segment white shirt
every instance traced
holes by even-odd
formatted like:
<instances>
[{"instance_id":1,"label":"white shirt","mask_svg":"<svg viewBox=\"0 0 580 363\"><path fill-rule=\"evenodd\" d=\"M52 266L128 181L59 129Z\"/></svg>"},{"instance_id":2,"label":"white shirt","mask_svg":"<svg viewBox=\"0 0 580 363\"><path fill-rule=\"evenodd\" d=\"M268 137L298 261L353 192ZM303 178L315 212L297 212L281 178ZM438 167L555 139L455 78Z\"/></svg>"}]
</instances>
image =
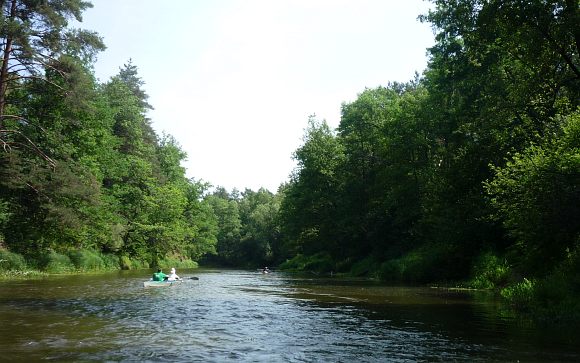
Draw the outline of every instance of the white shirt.
<instances>
[{"instance_id":1,"label":"white shirt","mask_svg":"<svg viewBox=\"0 0 580 363\"><path fill-rule=\"evenodd\" d=\"M174 273L171 273L168 278L168 281L175 281L180 279L179 276Z\"/></svg>"}]
</instances>

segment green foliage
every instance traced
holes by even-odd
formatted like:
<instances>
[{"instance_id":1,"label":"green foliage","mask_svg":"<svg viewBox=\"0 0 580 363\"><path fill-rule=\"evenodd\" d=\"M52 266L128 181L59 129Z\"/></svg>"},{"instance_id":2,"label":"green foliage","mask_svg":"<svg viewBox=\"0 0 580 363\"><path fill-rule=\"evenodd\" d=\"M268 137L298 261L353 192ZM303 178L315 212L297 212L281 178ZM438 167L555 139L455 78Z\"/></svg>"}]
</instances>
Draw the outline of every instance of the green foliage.
<instances>
[{"instance_id":1,"label":"green foliage","mask_svg":"<svg viewBox=\"0 0 580 363\"><path fill-rule=\"evenodd\" d=\"M216 256L208 257L205 261L216 264L252 268L258 266L271 265L274 259L274 253L280 245L280 230L278 222L278 213L280 206L280 198L262 187L257 191L247 189L240 195L235 189L231 194L222 188L217 188L212 194L207 196L204 201L211 209L217 220L217 235Z\"/></svg>"},{"instance_id":2,"label":"green foliage","mask_svg":"<svg viewBox=\"0 0 580 363\"><path fill-rule=\"evenodd\" d=\"M20 270L21 271L26 269L27 265L25 259L20 255L0 248L0 271L16 271Z\"/></svg>"},{"instance_id":3,"label":"green foliage","mask_svg":"<svg viewBox=\"0 0 580 363\"><path fill-rule=\"evenodd\" d=\"M549 268L564 258L566 251L572 249L580 237L580 224L577 219L580 214L580 142L580 111L562 119L563 123L562 133L541 145L532 145L521 153L516 153L505 166L494 168L495 177L486 184L488 191L492 197L491 202L497 212L494 216L503 221L506 228L517 243L515 247L522 263L531 266L539 272L545 274Z\"/></svg>"},{"instance_id":4,"label":"green foliage","mask_svg":"<svg viewBox=\"0 0 580 363\"><path fill-rule=\"evenodd\" d=\"M506 300L517 312L531 313L534 319L553 324L577 324L580 320L579 310L580 306L580 262L579 253L580 249L577 245L573 250L568 251L566 258L548 275L533 282L526 280L502 290L501 294Z\"/></svg>"},{"instance_id":5,"label":"green foliage","mask_svg":"<svg viewBox=\"0 0 580 363\"><path fill-rule=\"evenodd\" d=\"M38 262L40 262L42 266L42 270L48 273L57 274L67 273L75 271L76 267L71 260L68 255L61 254L51 251L43 256L42 260Z\"/></svg>"},{"instance_id":6,"label":"green foliage","mask_svg":"<svg viewBox=\"0 0 580 363\"><path fill-rule=\"evenodd\" d=\"M148 262L142 260L136 259L132 259L126 255L122 255L119 259L119 264L121 269L123 270L142 269L149 268L150 266Z\"/></svg>"},{"instance_id":7,"label":"green foliage","mask_svg":"<svg viewBox=\"0 0 580 363\"><path fill-rule=\"evenodd\" d=\"M520 310L529 310L531 307L534 300L534 296L536 284L533 280L529 280L525 278L520 282L513 285L514 286L507 287L501 290L501 296L511 305Z\"/></svg>"},{"instance_id":8,"label":"green foliage","mask_svg":"<svg viewBox=\"0 0 580 363\"><path fill-rule=\"evenodd\" d=\"M320 253L312 256L297 255L279 265L280 270L299 272L308 272L327 273L331 272L335 270L334 266L334 262L331 256L327 254Z\"/></svg>"},{"instance_id":9,"label":"green foliage","mask_svg":"<svg viewBox=\"0 0 580 363\"><path fill-rule=\"evenodd\" d=\"M367 276L376 277L374 276L380 268L380 263L372 256L370 256L353 264L350 270L350 274L353 276Z\"/></svg>"},{"instance_id":10,"label":"green foliage","mask_svg":"<svg viewBox=\"0 0 580 363\"><path fill-rule=\"evenodd\" d=\"M186 259L175 257L168 256L158 262L158 267L166 269L172 268L181 269L188 268L186 269L198 268L198 263L189 259Z\"/></svg>"},{"instance_id":11,"label":"green foliage","mask_svg":"<svg viewBox=\"0 0 580 363\"><path fill-rule=\"evenodd\" d=\"M303 140L303 144L295 153L294 157L298 164L291 181L284 189L284 198L280 204L281 233L285 237L279 252L287 258L298 253L313 254L323 251L331 251L335 232L338 228L338 202L341 196L338 192L340 176L338 169L342 162L343 156L342 147L339 143L334 133L324 121L321 122L310 116Z\"/></svg>"},{"instance_id":12,"label":"green foliage","mask_svg":"<svg viewBox=\"0 0 580 363\"><path fill-rule=\"evenodd\" d=\"M106 261L110 261L110 259L106 258L101 254L95 251L80 249L82 250L70 251L69 256L71 261L74 265L77 270L86 272L87 271L93 271L106 270L108 267ZM118 261L116 266L118 269Z\"/></svg>"},{"instance_id":13,"label":"green foliage","mask_svg":"<svg viewBox=\"0 0 580 363\"><path fill-rule=\"evenodd\" d=\"M73 0L63 3L50 0L39 6L34 2L15 1L2 5L6 24L0 31L4 59L0 63L11 66L1 68L0 83L6 86L0 90L0 142L4 147L0 157L0 247L24 254L39 267L58 272L73 269L84 271L123 267L128 268L156 262L171 254L196 259L215 251L217 228L211 209L201 201L205 186L187 178L181 163L187 156L171 135L157 136L146 114L151 107L136 67L130 62L120 69L119 73L104 84L96 84L92 68L95 52L105 47L96 34L80 30L67 30L68 22L72 17L80 21L82 11L91 6L88 2ZM72 264L58 253L69 250ZM14 3L19 10L12 14L7 7ZM39 60L48 54L52 55L49 63ZM119 255L127 258L119 263Z\"/></svg>"},{"instance_id":14,"label":"green foliage","mask_svg":"<svg viewBox=\"0 0 580 363\"><path fill-rule=\"evenodd\" d=\"M456 250L447 245L423 245L397 258L389 259L381 264L378 275L381 280L395 282L399 281L415 283L419 283L435 281L442 281L456 278L458 271L454 269L458 267L458 259Z\"/></svg>"},{"instance_id":15,"label":"green foliage","mask_svg":"<svg viewBox=\"0 0 580 363\"><path fill-rule=\"evenodd\" d=\"M477 258L473 266L472 279L469 283L471 287L479 289L491 289L505 286L509 279L511 271L505 259L502 259L498 257L491 252L485 252Z\"/></svg>"},{"instance_id":16,"label":"green foliage","mask_svg":"<svg viewBox=\"0 0 580 363\"><path fill-rule=\"evenodd\" d=\"M29 264L37 269L48 273L57 274L77 272L94 272L120 269L118 257L112 254L104 254L91 250L78 249L65 254L52 251L41 252L34 255L29 255Z\"/></svg>"}]
</instances>

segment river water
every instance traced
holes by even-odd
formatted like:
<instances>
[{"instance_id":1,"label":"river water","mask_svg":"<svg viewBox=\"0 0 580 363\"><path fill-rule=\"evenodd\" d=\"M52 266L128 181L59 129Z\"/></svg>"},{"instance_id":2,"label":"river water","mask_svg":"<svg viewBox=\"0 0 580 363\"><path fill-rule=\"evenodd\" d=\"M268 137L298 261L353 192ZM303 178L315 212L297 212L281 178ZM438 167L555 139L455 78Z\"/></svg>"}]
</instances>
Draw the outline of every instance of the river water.
<instances>
[{"instance_id":1,"label":"river water","mask_svg":"<svg viewBox=\"0 0 580 363\"><path fill-rule=\"evenodd\" d=\"M167 288L143 288L143 281L149 277L147 270L93 275L66 276L0 283L0 362L33 362L37 361L74 362L229 362L398 362L437 361L475 362L555 362L580 361L580 339L574 329L540 327L511 318L489 294L416 287L389 287L370 282L332 278L301 277L277 272L265 275L252 271L222 270L179 271L182 276L199 277Z\"/></svg>"}]
</instances>

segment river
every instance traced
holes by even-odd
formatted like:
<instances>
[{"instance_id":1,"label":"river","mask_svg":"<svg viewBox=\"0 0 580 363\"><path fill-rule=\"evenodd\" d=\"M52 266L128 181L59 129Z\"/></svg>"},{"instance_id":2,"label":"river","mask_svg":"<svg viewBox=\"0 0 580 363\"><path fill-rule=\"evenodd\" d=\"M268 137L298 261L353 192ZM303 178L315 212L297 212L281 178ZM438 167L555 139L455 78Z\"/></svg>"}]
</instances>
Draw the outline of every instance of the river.
<instances>
[{"instance_id":1,"label":"river","mask_svg":"<svg viewBox=\"0 0 580 363\"><path fill-rule=\"evenodd\" d=\"M59 362L101 362L105 361L146 362L414 362L420 361L493 362L553 362L580 361L580 339L575 330L540 327L511 318L489 294L418 287L392 287L366 281L348 279L305 277L276 272L264 275L253 271L201 270L179 271L183 277L199 277L168 288L143 288L143 281L149 277L147 270L91 275L62 276L0 283L0 362L54 361Z\"/></svg>"}]
</instances>

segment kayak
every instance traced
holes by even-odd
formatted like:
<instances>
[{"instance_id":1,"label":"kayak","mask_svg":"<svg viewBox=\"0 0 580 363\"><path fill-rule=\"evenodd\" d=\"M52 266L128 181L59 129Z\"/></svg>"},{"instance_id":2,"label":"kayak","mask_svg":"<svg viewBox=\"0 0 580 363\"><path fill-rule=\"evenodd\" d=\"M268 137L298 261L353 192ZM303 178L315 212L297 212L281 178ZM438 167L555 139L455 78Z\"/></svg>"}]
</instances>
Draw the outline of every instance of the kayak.
<instances>
[{"instance_id":1,"label":"kayak","mask_svg":"<svg viewBox=\"0 0 580 363\"><path fill-rule=\"evenodd\" d=\"M175 284L183 282L181 280L173 281L154 281L151 280L143 282L144 286L145 287L169 287Z\"/></svg>"}]
</instances>

